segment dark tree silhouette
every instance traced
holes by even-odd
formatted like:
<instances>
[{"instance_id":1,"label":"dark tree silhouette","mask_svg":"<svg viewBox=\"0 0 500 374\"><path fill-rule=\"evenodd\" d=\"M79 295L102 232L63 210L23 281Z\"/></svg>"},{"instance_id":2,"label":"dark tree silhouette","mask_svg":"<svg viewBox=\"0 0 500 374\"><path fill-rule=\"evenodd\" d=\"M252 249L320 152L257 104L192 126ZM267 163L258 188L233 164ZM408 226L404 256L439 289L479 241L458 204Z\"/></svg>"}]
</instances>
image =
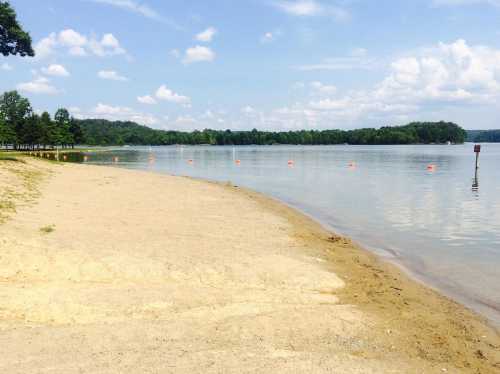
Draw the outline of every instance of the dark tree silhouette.
<instances>
[{"instance_id":1,"label":"dark tree silhouette","mask_svg":"<svg viewBox=\"0 0 500 374\"><path fill-rule=\"evenodd\" d=\"M23 30L17 20L16 14L14 10L8 2L0 1L0 53L5 56L18 54L23 57L28 56L34 57L35 53L32 47L32 41L29 33Z\"/></svg>"}]
</instances>

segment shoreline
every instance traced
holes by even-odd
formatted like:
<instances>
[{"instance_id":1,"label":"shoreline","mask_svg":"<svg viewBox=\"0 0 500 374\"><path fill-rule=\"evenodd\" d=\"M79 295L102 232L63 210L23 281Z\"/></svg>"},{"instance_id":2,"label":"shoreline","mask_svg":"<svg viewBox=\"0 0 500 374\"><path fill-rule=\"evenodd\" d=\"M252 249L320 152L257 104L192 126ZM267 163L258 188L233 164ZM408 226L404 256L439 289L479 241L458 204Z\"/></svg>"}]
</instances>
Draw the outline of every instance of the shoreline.
<instances>
[{"instance_id":1,"label":"shoreline","mask_svg":"<svg viewBox=\"0 0 500 374\"><path fill-rule=\"evenodd\" d=\"M313 314L319 312L325 300L316 305L313 299L326 297L338 300L329 312L320 320L328 336L351 340L361 336L369 342L364 348L341 345L350 362L358 359L364 363L390 365L392 359L401 366L403 361L410 373L422 367L470 372L477 368L481 372L493 372L500 367L500 356L496 350L500 345L500 334L481 317L466 308L413 279L396 265L359 246L347 238L335 235L326 227L309 215L274 198L245 188L229 186L222 183L186 177L176 177L142 171L87 165L46 165L57 176L48 178L74 178L68 181L101 188L107 199L116 199L109 191L125 190L125 181L131 177L141 175L127 191L148 194L136 188L147 188L148 184L139 180L144 179L155 185L155 191L161 191L164 187L188 184L194 200L200 198L195 192L210 189L210 193L201 200L201 210L229 225L226 219L212 210L203 210L204 204L211 203L215 193L220 204L232 211L232 200L249 207L255 206L255 219L262 214L278 226L268 233L280 250L276 255L283 256L293 255L296 262L304 256L311 260L299 262L309 270L296 276L305 284L327 281L338 285L332 288L324 287L307 304ZM152 209L156 212L161 207L142 207L140 199L132 201L139 215ZM291 267L290 274L275 275L280 282L295 281ZM241 240L252 240L245 228L237 228ZM67 212L69 218L76 214L79 222L90 222L78 212ZM77 203L68 197L58 202L62 207ZM0 309L0 335L9 329L4 326ZM340 319L351 322L335 323L338 313L348 313ZM16 221L21 211L11 219L19 229L24 223ZM55 235L61 240L66 239L57 226ZM248 258L249 270L254 271L253 258ZM109 222L109 228L120 232L120 227ZM154 246L161 245L162 237L155 237ZM92 204L104 204L97 195L92 195L97 201ZM208 241L216 239L206 233L201 233ZM259 225L252 221L245 221L257 230ZM307 320L308 326L302 334L317 322ZM86 250L88 244L81 242L79 250ZM13 238L20 240L18 231L12 231ZM112 180L120 182L121 189L113 186ZM294 287L288 297L295 297L297 291ZM21 321L13 324L20 328L26 323ZM288 324L279 327L286 330L294 327ZM259 266L269 266L257 258ZM251 251L260 251L258 247L250 246ZM0 287L10 287L3 283L0 276ZM214 227L224 233L225 227ZM323 320L328 314L333 321ZM272 265L266 277L273 273ZM236 248L244 242L235 242ZM313 280L317 275L326 277ZM200 224L206 222L199 216ZM298 288L303 290L308 287L303 285ZM31 215L34 208L27 208ZM155 256L160 256L162 252L155 252ZM332 277L320 269L326 269ZM114 205L105 205L112 210ZM152 218L144 215L143 220ZM47 195L47 186L43 192ZM115 212L109 212L111 218Z\"/></svg>"},{"instance_id":2,"label":"shoreline","mask_svg":"<svg viewBox=\"0 0 500 374\"><path fill-rule=\"evenodd\" d=\"M371 247L365 243L351 238L349 236L338 231L333 227L301 209L300 207L293 205L274 197L249 189L250 192L260 194L265 198L276 200L279 203L283 204L305 216L309 219L317 223L326 231L339 236L348 238L351 242L362 250L374 255L378 261L384 262L394 266L406 276L425 287L430 289L458 304L475 314L484 319L489 326L500 332L500 309L482 300L476 299L466 296L457 289L453 289L450 285L440 284L437 280L426 277L425 272L417 269L412 269L409 265L404 263L404 259L394 252L380 248ZM473 305L477 307L483 307L497 314L496 318L489 318L486 314L475 309Z\"/></svg>"}]
</instances>

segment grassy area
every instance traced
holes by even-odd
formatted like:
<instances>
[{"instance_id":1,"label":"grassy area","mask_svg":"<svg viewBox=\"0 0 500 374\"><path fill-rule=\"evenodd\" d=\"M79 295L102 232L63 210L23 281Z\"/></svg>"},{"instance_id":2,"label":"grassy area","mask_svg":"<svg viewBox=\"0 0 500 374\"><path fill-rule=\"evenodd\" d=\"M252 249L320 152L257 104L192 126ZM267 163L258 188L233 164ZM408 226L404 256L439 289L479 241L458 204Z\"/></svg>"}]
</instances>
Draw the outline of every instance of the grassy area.
<instances>
[{"instance_id":1,"label":"grassy area","mask_svg":"<svg viewBox=\"0 0 500 374\"><path fill-rule=\"evenodd\" d=\"M21 162L23 161L19 159L20 153L18 152L10 152L0 151L0 161L8 161L17 162Z\"/></svg>"}]
</instances>

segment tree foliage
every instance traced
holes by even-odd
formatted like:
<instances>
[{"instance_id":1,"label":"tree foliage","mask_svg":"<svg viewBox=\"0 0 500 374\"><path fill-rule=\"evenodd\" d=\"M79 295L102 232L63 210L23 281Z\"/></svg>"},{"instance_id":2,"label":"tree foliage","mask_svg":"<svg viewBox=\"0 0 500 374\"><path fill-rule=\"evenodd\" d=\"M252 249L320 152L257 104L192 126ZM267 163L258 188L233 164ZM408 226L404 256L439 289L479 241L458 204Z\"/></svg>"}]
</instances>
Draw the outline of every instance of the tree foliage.
<instances>
[{"instance_id":1,"label":"tree foliage","mask_svg":"<svg viewBox=\"0 0 500 374\"><path fill-rule=\"evenodd\" d=\"M69 112L65 109L59 109L52 120L50 114L45 112L40 115L34 114L28 99L24 98L16 91L10 91L3 94L0 98L0 146L9 146L15 149L25 150L53 148L57 146L65 147L74 146L76 141L80 143L84 143L81 129L76 121L70 117Z\"/></svg>"},{"instance_id":2,"label":"tree foliage","mask_svg":"<svg viewBox=\"0 0 500 374\"><path fill-rule=\"evenodd\" d=\"M35 53L32 47L32 41L30 35L25 31L22 28L18 22L15 11L8 2L0 1L0 53L5 56L18 54L23 57L28 56L34 57Z\"/></svg>"},{"instance_id":3,"label":"tree foliage","mask_svg":"<svg viewBox=\"0 0 500 374\"><path fill-rule=\"evenodd\" d=\"M467 131L467 140L471 142L482 143L496 143L500 142L500 130L471 130Z\"/></svg>"},{"instance_id":4,"label":"tree foliage","mask_svg":"<svg viewBox=\"0 0 500 374\"><path fill-rule=\"evenodd\" d=\"M178 144L243 145L301 144L306 145L351 144L416 144L445 143L449 141L455 143L463 143L466 135L465 131L455 124L446 122L428 123L412 123L406 126L394 127L383 127L379 129L370 128L346 131L342 130L326 130L322 131L310 130L283 132L277 132L259 131L255 129L251 131L235 131L227 130L223 131L206 129L202 131L185 132L156 130L130 122L113 122L97 119L78 120L83 132L84 144L95 145L165 145Z\"/></svg>"}]
</instances>

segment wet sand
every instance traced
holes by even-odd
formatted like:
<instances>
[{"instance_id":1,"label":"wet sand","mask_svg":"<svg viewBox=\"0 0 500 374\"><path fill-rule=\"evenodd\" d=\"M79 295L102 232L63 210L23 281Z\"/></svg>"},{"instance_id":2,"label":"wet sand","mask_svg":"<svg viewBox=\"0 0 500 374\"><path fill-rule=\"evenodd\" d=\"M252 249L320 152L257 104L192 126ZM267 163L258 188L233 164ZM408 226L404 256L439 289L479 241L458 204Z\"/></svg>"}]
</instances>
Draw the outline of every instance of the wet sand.
<instances>
[{"instance_id":1,"label":"wet sand","mask_svg":"<svg viewBox=\"0 0 500 374\"><path fill-rule=\"evenodd\" d=\"M500 371L500 334L472 312L408 278L394 266L384 263L346 238L332 234L307 217L274 200L242 188L177 177L97 166L60 164L29 160L24 164L0 161L0 201L9 201L0 228L0 371L7 373L221 373L335 372L350 373L493 373Z\"/></svg>"}]
</instances>

